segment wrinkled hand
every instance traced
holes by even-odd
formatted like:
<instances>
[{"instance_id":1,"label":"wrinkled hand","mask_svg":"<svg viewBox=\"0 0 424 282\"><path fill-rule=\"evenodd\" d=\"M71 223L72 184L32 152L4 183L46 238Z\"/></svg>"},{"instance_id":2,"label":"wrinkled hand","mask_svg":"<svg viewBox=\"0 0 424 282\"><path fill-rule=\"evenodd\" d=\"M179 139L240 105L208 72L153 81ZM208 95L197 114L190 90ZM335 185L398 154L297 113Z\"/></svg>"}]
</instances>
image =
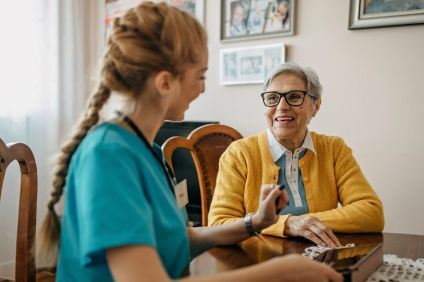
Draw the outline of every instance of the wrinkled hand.
<instances>
[{"instance_id":1,"label":"wrinkled hand","mask_svg":"<svg viewBox=\"0 0 424 282\"><path fill-rule=\"evenodd\" d=\"M284 209L288 201L288 195L286 191L278 189L278 185L270 184L265 184L261 186L260 202L258 211L253 215L252 220L253 225L255 230L261 230L273 224L278 220L277 209Z\"/></svg>"},{"instance_id":2,"label":"wrinkled hand","mask_svg":"<svg viewBox=\"0 0 424 282\"><path fill-rule=\"evenodd\" d=\"M341 245L339 241L330 228L328 227L315 217L311 216L290 216L286 221L285 225L284 234L290 236L300 236L310 240L318 245L331 248L340 247Z\"/></svg>"},{"instance_id":3,"label":"wrinkled hand","mask_svg":"<svg viewBox=\"0 0 424 282\"><path fill-rule=\"evenodd\" d=\"M323 263L316 262L296 254L292 254L281 257L277 257L269 261L277 266L272 267L281 273L272 273L272 271L266 272L268 274L273 276L272 281L304 281L313 282L328 281L339 282L343 281L342 275L333 269L329 266Z\"/></svg>"}]
</instances>

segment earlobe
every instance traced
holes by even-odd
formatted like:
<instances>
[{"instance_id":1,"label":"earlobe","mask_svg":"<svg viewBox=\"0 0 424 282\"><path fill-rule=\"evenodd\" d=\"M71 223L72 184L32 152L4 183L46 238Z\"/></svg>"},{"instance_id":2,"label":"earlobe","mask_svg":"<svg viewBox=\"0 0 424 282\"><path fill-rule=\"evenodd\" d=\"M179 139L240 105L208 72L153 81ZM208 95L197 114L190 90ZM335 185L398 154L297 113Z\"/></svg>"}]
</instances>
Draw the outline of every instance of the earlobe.
<instances>
[{"instance_id":1,"label":"earlobe","mask_svg":"<svg viewBox=\"0 0 424 282\"><path fill-rule=\"evenodd\" d=\"M312 117L315 117L319 110L321 105L321 99L319 99L315 101L314 106L314 111Z\"/></svg>"}]
</instances>

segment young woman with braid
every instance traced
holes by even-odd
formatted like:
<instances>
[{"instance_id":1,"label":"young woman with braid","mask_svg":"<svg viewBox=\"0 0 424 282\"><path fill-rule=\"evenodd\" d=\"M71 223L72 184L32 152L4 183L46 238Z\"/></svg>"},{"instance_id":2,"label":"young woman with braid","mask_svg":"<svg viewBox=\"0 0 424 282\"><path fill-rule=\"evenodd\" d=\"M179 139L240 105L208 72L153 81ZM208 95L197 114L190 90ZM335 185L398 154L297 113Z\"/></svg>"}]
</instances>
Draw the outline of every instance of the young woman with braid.
<instances>
[{"instance_id":1,"label":"young woman with braid","mask_svg":"<svg viewBox=\"0 0 424 282\"><path fill-rule=\"evenodd\" d=\"M145 2L115 21L103 61L99 85L89 102L87 110L74 135L63 148L58 162L48 214L42 230L42 239L47 250L53 250L60 245L57 273L57 281L164 281L180 278L191 257L212 246L235 244L249 237L249 231L258 231L272 224L277 220L276 209L285 207L288 194L264 184L258 211L249 217L251 225L248 231L243 220L216 227L191 228L186 226L186 216L183 209L178 206L174 194L174 183L167 173L159 147L152 142L164 120L182 120L189 105L204 89L204 82L207 65L207 45L205 31L197 21L188 14L162 3L156 4ZM277 258L240 270L207 277L189 277L181 280L194 281L253 281L262 280L339 281L342 277L327 266L296 255ZM115 119L99 123L100 111L113 91L127 97L127 105ZM61 225L54 209L64 192L66 193Z\"/></svg>"}]
</instances>

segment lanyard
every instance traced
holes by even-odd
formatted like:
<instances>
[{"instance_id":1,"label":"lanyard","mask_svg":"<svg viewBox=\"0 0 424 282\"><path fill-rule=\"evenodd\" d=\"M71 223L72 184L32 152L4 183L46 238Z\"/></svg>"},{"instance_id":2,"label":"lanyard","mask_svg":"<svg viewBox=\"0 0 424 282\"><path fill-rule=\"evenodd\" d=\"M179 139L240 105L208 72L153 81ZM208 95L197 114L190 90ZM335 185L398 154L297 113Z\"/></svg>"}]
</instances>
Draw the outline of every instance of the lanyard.
<instances>
[{"instance_id":1,"label":"lanyard","mask_svg":"<svg viewBox=\"0 0 424 282\"><path fill-rule=\"evenodd\" d=\"M134 121L130 119L130 118L119 111L115 111L131 128L136 134L139 138L149 149L149 150L156 160L157 160L165 174L170 188L173 195L175 196L174 193L174 185L170 179L175 180L175 177L172 171L166 162L164 163L160 158L155 152L150 144L146 138L134 122Z\"/></svg>"}]
</instances>

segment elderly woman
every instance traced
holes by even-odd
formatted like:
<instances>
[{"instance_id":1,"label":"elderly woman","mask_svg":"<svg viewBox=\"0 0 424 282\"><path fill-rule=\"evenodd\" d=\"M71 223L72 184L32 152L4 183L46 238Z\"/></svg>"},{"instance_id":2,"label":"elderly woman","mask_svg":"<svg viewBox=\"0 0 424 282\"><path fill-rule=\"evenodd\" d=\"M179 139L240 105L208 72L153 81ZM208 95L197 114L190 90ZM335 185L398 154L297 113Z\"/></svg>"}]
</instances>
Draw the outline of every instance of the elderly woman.
<instances>
[{"instance_id":1,"label":"elderly woman","mask_svg":"<svg viewBox=\"0 0 424 282\"><path fill-rule=\"evenodd\" d=\"M251 222L254 230L263 234L277 236L299 236L304 237L321 246L337 247L341 245L333 232L382 232L384 225L384 220L382 203L364 176L350 149L341 138L310 132L307 127L311 119L316 116L320 108L322 87L316 74L311 68L305 68L293 63L287 63L277 67L269 76L264 86L264 91L261 95L264 105L267 129L256 135L233 142L220 159L219 171L215 190L209 214L209 225L218 225L234 221L243 217L250 219L250 214L258 209L261 184L268 184L273 187L284 186L289 196L289 204L280 212L277 223L263 230L255 229L255 222Z\"/></svg>"}]
</instances>

